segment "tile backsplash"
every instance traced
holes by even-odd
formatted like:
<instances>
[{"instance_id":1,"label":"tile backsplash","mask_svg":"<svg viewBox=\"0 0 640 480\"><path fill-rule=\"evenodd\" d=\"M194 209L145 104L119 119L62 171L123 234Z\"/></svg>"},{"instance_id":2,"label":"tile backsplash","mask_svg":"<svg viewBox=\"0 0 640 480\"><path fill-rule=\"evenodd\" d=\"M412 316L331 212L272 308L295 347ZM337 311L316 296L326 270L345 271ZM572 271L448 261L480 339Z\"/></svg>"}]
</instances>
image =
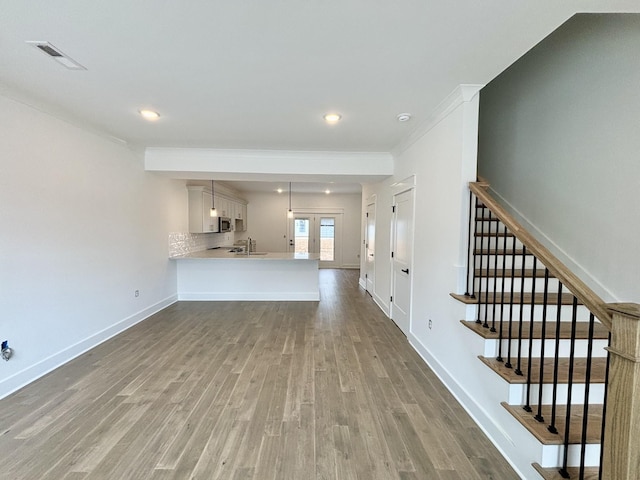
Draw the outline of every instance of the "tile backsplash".
<instances>
[{"instance_id":1,"label":"tile backsplash","mask_svg":"<svg viewBox=\"0 0 640 480\"><path fill-rule=\"evenodd\" d=\"M206 250L206 249L219 246L228 246L233 245L234 241L233 237L233 233L194 233L172 232L168 236L169 250L169 257L175 257L198 251Z\"/></svg>"}]
</instances>

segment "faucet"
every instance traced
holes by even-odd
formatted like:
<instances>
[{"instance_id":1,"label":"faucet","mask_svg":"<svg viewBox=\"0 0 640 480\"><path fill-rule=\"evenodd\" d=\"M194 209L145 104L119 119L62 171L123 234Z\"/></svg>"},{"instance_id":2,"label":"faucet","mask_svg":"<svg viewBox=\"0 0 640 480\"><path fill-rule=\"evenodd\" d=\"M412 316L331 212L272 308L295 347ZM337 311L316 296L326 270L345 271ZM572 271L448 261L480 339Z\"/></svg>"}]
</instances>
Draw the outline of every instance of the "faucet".
<instances>
[{"instance_id":1,"label":"faucet","mask_svg":"<svg viewBox=\"0 0 640 480\"><path fill-rule=\"evenodd\" d=\"M249 236L247 239L247 256L251 255L250 254L251 246L251 239Z\"/></svg>"}]
</instances>

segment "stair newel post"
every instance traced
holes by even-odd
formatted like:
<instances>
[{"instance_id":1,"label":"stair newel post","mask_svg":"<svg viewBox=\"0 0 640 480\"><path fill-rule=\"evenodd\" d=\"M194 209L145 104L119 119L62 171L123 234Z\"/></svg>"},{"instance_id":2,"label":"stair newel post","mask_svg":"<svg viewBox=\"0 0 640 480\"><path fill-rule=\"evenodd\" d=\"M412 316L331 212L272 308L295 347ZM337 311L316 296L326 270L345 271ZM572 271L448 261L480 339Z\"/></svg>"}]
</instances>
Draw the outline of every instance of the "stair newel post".
<instances>
[{"instance_id":1,"label":"stair newel post","mask_svg":"<svg viewBox=\"0 0 640 480\"><path fill-rule=\"evenodd\" d=\"M469 213L468 230L469 228L468 237L467 260L466 283L466 290L465 295L471 298L475 298L474 291L474 279L471 280L471 288L469 287L470 283L471 270L475 268L475 257L473 254L471 246L472 237L475 233L475 226L476 210L473 206L473 194L470 189L469 194Z\"/></svg>"},{"instance_id":2,"label":"stair newel post","mask_svg":"<svg viewBox=\"0 0 640 480\"><path fill-rule=\"evenodd\" d=\"M603 440L603 458L602 479L607 480L628 480L637 479L640 468L640 450L637 445L640 437L640 304L619 303L607 305L612 315L611 343L608 349L610 356L609 379L606 404L605 434Z\"/></svg>"},{"instance_id":3,"label":"stair newel post","mask_svg":"<svg viewBox=\"0 0 640 480\"><path fill-rule=\"evenodd\" d=\"M482 205L480 220L481 229L480 234L480 250L479 257L480 255L479 270L479 288L478 286L479 296L477 310L477 316L476 323L481 325L481 306L482 294L481 296L482 288L483 271L484 255L484 230L485 218L484 220L485 207L486 206ZM476 206L476 213L477 211L477 204ZM487 256L487 262L489 261Z\"/></svg>"}]
</instances>

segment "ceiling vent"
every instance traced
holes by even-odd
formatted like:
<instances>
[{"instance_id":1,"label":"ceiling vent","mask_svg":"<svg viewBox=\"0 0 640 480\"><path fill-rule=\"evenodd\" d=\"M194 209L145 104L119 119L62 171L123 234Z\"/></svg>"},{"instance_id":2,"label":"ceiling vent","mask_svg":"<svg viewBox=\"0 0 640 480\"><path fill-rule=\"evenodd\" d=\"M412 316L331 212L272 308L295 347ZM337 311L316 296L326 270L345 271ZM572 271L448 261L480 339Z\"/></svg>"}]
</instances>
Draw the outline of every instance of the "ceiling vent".
<instances>
[{"instance_id":1,"label":"ceiling vent","mask_svg":"<svg viewBox=\"0 0 640 480\"><path fill-rule=\"evenodd\" d=\"M66 55L57 48L50 43L45 41L27 41L27 43L37 48L61 64L68 69L73 70L86 70L86 67L85 67L68 56Z\"/></svg>"}]
</instances>

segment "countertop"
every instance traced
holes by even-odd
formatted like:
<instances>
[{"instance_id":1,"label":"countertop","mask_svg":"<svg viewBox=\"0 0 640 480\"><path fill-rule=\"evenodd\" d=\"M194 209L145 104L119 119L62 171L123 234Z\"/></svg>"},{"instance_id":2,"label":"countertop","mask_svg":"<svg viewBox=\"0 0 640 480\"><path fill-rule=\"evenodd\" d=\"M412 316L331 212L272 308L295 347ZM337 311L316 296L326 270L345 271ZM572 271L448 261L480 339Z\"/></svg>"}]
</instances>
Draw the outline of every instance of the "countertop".
<instances>
[{"instance_id":1,"label":"countertop","mask_svg":"<svg viewBox=\"0 0 640 480\"><path fill-rule=\"evenodd\" d=\"M170 258L174 260L187 259L234 260L319 260L319 254L305 254L289 252L261 252L253 253L249 256L244 253L239 254L229 251L231 247L227 248L221 247L221 248L205 250L195 252Z\"/></svg>"}]
</instances>

